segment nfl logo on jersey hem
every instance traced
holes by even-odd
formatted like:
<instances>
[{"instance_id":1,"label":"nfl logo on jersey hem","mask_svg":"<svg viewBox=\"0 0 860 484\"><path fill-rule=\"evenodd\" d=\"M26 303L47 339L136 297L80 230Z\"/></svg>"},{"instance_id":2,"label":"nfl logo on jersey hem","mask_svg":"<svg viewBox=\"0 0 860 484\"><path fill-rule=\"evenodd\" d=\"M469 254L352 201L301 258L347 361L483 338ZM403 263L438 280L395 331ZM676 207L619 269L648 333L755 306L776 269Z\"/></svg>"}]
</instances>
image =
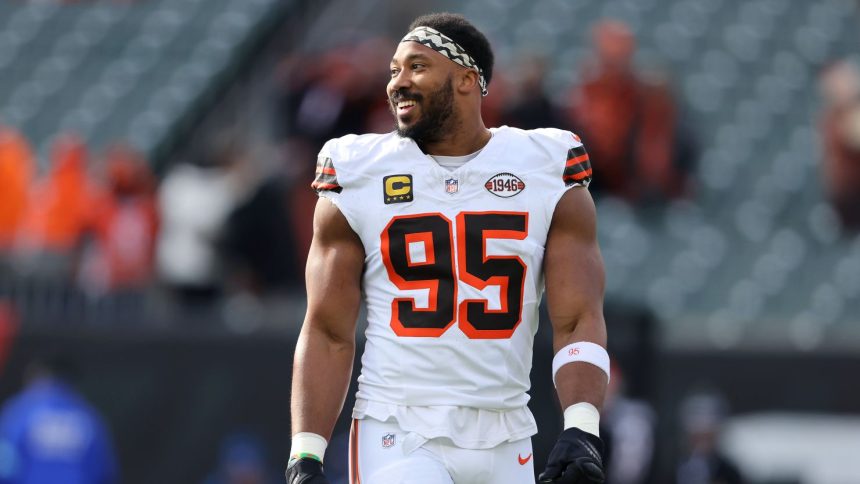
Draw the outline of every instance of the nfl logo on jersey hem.
<instances>
[{"instance_id":1,"label":"nfl logo on jersey hem","mask_svg":"<svg viewBox=\"0 0 860 484\"><path fill-rule=\"evenodd\" d=\"M396 442L396 435L394 434L388 433L390 434L385 434L382 438L382 447L385 448L389 448L394 446Z\"/></svg>"}]
</instances>

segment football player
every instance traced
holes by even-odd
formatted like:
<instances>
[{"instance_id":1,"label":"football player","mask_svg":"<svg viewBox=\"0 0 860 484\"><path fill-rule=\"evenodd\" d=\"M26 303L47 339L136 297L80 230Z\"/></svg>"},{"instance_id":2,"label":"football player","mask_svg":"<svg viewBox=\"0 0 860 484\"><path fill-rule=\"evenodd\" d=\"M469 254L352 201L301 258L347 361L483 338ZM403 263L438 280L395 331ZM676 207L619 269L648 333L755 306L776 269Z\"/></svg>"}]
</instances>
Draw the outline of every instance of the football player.
<instances>
[{"instance_id":1,"label":"football player","mask_svg":"<svg viewBox=\"0 0 860 484\"><path fill-rule=\"evenodd\" d=\"M568 131L548 128L528 131L506 127L486 128L481 117L481 103L492 77L493 55L486 37L460 15L443 13L418 17L392 55L387 93L397 130L388 134L349 135L326 143L319 155L314 186L320 196L314 215L314 235L307 266L308 309L296 348L291 403L293 436L287 479L290 484L324 484L323 456L335 422L342 409L352 370L357 316L362 299L367 306L368 326L351 433L350 482L366 484L534 483L531 437L538 431L527 405L533 342L538 323L538 307L545 291L553 332L553 377L564 414L564 428L538 480L542 483L603 483L602 443L598 434L599 413L607 383L609 362L602 306L605 274L595 232L595 207L587 189L591 176L590 160L579 138Z\"/></svg>"}]
</instances>

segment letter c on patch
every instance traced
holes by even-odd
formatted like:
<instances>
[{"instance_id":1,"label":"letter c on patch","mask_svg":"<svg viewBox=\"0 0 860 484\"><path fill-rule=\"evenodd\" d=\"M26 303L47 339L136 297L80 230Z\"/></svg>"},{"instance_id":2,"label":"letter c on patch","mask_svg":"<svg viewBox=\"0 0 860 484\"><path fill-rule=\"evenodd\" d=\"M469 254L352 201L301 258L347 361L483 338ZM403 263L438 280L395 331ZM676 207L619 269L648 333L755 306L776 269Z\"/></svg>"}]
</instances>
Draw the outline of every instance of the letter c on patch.
<instances>
[{"instance_id":1,"label":"letter c on patch","mask_svg":"<svg viewBox=\"0 0 860 484\"><path fill-rule=\"evenodd\" d=\"M385 191L388 196L397 196L404 195L410 192L411 188L411 182L410 178L404 175L397 175L386 178L385 183Z\"/></svg>"}]
</instances>

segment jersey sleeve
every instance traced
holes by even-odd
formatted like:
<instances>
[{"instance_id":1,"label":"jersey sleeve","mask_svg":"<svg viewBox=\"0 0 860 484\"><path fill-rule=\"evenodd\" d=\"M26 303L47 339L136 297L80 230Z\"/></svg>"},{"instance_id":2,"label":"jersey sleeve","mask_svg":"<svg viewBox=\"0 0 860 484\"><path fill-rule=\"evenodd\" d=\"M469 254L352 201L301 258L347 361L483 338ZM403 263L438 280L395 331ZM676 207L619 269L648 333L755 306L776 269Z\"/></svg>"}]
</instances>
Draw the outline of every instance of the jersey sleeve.
<instances>
[{"instance_id":1,"label":"jersey sleeve","mask_svg":"<svg viewBox=\"0 0 860 484\"><path fill-rule=\"evenodd\" d=\"M337 172L335 167L334 154L337 150L336 140L329 140L320 151L317 157L315 177L310 187L315 190L321 196L334 193L335 194L340 194L343 188L338 180Z\"/></svg>"},{"instance_id":2,"label":"jersey sleeve","mask_svg":"<svg viewBox=\"0 0 860 484\"><path fill-rule=\"evenodd\" d=\"M580 138L576 135L572 133L568 133L570 136L570 147L567 152L566 160L562 176L564 182L566 187L581 186L588 187L592 178L592 168L590 163L589 156Z\"/></svg>"},{"instance_id":3,"label":"jersey sleeve","mask_svg":"<svg viewBox=\"0 0 860 484\"><path fill-rule=\"evenodd\" d=\"M311 187L320 194L324 192L329 192L340 193L343 187L338 183L337 174L332 158L321 154L317 159L315 177L314 181L311 183Z\"/></svg>"}]
</instances>

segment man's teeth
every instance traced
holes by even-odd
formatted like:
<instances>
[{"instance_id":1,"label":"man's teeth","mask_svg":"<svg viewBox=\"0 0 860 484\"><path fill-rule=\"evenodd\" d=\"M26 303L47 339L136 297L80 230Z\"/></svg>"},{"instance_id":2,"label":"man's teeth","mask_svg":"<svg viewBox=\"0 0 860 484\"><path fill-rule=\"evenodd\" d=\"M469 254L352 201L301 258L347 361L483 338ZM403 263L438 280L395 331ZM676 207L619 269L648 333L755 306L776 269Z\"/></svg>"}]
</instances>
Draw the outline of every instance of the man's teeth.
<instances>
[{"instance_id":1,"label":"man's teeth","mask_svg":"<svg viewBox=\"0 0 860 484\"><path fill-rule=\"evenodd\" d=\"M397 105L398 109L402 109L408 107L414 106L416 104L415 101L402 101L397 103Z\"/></svg>"}]
</instances>

